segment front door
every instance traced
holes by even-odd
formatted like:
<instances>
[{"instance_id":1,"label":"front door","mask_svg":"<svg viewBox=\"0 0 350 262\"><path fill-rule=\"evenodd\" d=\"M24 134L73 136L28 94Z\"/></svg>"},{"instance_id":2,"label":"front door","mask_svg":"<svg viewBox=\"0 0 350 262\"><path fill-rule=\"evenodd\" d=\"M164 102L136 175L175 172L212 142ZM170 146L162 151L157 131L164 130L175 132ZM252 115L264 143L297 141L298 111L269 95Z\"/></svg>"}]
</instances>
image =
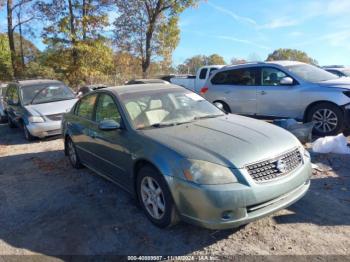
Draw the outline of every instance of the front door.
<instances>
[{"instance_id":1,"label":"front door","mask_svg":"<svg viewBox=\"0 0 350 262\"><path fill-rule=\"evenodd\" d=\"M291 77L284 72L276 68L272 67L262 67L260 72L261 76L261 84L258 88L257 93L257 101L258 115L263 116L295 118L300 114L300 101L301 97L300 87L294 79L294 84L290 85L282 85L281 80L286 77Z\"/></svg>"},{"instance_id":2,"label":"front door","mask_svg":"<svg viewBox=\"0 0 350 262\"><path fill-rule=\"evenodd\" d=\"M123 128L123 123L121 115L116 103L112 96L106 93L101 93L98 99L95 115L95 125L91 132L91 136L94 142L94 153L98 163L100 163L99 170L103 171L103 174L109 177L121 185L125 186L130 185L131 176L126 172L129 170L132 163L131 159L131 155L127 148L131 143L130 138L129 140L127 130ZM113 120L121 125L120 129L104 131L99 129L99 123L104 120Z\"/></svg>"}]
</instances>

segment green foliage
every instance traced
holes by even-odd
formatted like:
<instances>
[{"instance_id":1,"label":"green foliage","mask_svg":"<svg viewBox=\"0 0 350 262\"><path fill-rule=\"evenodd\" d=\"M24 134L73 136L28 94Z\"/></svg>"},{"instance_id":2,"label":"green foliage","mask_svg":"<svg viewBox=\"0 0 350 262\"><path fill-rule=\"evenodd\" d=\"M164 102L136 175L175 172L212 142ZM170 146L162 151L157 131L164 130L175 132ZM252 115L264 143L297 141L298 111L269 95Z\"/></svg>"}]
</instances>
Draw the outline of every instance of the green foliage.
<instances>
[{"instance_id":1,"label":"green foliage","mask_svg":"<svg viewBox=\"0 0 350 262\"><path fill-rule=\"evenodd\" d=\"M9 47L7 35L3 34L0 34L0 80L2 80L7 81L12 79L13 75L12 67L11 62L11 58L10 49Z\"/></svg>"},{"instance_id":2,"label":"green foliage","mask_svg":"<svg viewBox=\"0 0 350 262\"><path fill-rule=\"evenodd\" d=\"M164 64L170 65L170 55L177 45L179 41L178 15L187 8L196 4L199 0L146 0L142 1L138 0L115 0L119 15L116 19L114 23L115 28L114 32L115 34L114 39L117 46L118 50L128 52L141 60L142 69L144 78L148 75L149 68L152 60L159 59L163 59Z\"/></svg>"},{"instance_id":3,"label":"green foliage","mask_svg":"<svg viewBox=\"0 0 350 262\"><path fill-rule=\"evenodd\" d=\"M273 53L269 54L266 60L269 61L283 60L287 60L298 61L306 63L313 64L317 65L318 64L317 60L314 59L310 57L304 52L299 50L293 49L282 49L282 48L274 51Z\"/></svg>"},{"instance_id":4,"label":"green foliage","mask_svg":"<svg viewBox=\"0 0 350 262\"><path fill-rule=\"evenodd\" d=\"M194 57L187 59L184 63L179 65L177 69L178 73L183 74L195 74L197 70L201 67L205 65L225 65L226 63L224 59L224 58L217 54L213 54L209 56L201 55L192 56Z\"/></svg>"}]
</instances>

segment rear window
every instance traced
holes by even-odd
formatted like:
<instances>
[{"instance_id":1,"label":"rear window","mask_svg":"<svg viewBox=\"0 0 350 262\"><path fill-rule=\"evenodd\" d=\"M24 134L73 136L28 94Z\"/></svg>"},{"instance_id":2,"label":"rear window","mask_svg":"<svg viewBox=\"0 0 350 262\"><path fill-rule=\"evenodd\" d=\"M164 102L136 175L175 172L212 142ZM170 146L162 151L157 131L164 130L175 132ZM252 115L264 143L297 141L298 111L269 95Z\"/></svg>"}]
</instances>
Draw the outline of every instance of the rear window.
<instances>
[{"instance_id":1,"label":"rear window","mask_svg":"<svg viewBox=\"0 0 350 262\"><path fill-rule=\"evenodd\" d=\"M258 81L258 76L257 71L259 71L255 68L242 68L240 69L229 70L225 71L219 72L212 78L211 83L215 85L235 85L252 86L257 85Z\"/></svg>"}]
</instances>

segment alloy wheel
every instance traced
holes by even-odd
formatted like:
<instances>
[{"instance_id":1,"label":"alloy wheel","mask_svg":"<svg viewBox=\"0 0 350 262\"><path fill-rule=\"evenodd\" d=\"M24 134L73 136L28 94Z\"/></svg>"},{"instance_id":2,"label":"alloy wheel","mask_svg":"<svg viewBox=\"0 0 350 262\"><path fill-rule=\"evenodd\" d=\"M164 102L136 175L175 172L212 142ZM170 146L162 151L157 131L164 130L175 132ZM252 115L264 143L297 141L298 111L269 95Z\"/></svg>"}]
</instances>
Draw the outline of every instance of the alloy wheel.
<instances>
[{"instance_id":1,"label":"alloy wheel","mask_svg":"<svg viewBox=\"0 0 350 262\"><path fill-rule=\"evenodd\" d=\"M336 113L329 109L319 109L313 114L312 119L315 125L315 129L319 132L324 133L328 133L333 131L337 128L338 122L338 118L336 114Z\"/></svg>"},{"instance_id":2,"label":"alloy wheel","mask_svg":"<svg viewBox=\"0 0 350 262\"><path fill-rule=\"evenodd\" d=\"M156 180L149 176L147 176L142 179L141 184L141 195L142 201L147 211L152 217L156 219L160 219L164 216L165 212L165 201L163 192L160 186L157 182Z\"/></svg>"}]
</instances>

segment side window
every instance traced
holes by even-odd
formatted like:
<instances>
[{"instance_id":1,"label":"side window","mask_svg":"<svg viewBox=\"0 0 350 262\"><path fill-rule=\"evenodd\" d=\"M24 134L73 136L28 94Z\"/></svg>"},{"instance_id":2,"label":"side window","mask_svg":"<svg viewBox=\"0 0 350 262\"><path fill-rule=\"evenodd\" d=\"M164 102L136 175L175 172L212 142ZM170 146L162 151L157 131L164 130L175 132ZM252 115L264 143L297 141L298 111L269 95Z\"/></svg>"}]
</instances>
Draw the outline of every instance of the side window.
<instances>
[{"instance_id":1,"label":"side window","mask_svg":"<svg viewBox=\"0 0 350 262\"><path fill-rule=\"evenodd\" d=\"M96 111L96 122L100 122L104 120L113 120L117 122L117 123L121 123L121 117L118 109L113 99L110 95L105 94L101 94L98 100Z\"/></svg>"},{"instance_id":2,"label":"side window","mask_svg":"<svg viewBox=\"0 0 350 262\"><path fill-rule=\"evenodd\" d=\"M262 68L261 73L262 85L265 86L276 86L280 85L280 80L288 76L285 73L275 68Z\"/></svg>"},{"instance_id":3,"label":"side window","mask_svg":"<svg viewBox=\"0 0 350 262\"><path fill-rule=\"evenodd\" d=\"M12 101L15 105L16 104L19 102L19 98L18 94L17 87L12 85L13 86L10 86L7 90L7 92L6 96L8 100L8 101Z\"/></svg>"},{"instance_id":4,"label":"side window","mask_svg":"<svg viewBox=\"0 0 350 262\"><path fill-rule=\"evenodd\" d=\"M209 76L211 76L213 72L214 71L218 69L219 68L211 68L209 72Z\"/></svg>"},{"instance_id":5,"label":"side window","mask_svg":"<svg viewBox=\"0 0 350 262\"><path fill-rule=\"evenodd\" d=\"M257 69L255 68L243 68L239 69L229 70L217 73L212 79L212 84L221 85L233 85L248 86L252 86L257 85L258 81L257 80Z\"/></svg>"},{"instance_id":6,"label":"side window","mask_svg":"<svg viewBox=\"0 0 350 262\"><path fill-rule=\"evenodd\" d=\"M206 79L206 77L208 69L207 68L203 68L200 73L199 78L200 79Z\"/></svg>"},{"instance_id":7,"label":"side window","mask_svg":"<svg viewBox=\"0 0 350 262\"><path fill-rule=\"evenodd\" d=\"M96 100L97 96L96 94L92 94L94 95L89 95L81 99L76 109L76 115L91 120L93 119L93 113Z\"/></svg>"}]
</instances>

